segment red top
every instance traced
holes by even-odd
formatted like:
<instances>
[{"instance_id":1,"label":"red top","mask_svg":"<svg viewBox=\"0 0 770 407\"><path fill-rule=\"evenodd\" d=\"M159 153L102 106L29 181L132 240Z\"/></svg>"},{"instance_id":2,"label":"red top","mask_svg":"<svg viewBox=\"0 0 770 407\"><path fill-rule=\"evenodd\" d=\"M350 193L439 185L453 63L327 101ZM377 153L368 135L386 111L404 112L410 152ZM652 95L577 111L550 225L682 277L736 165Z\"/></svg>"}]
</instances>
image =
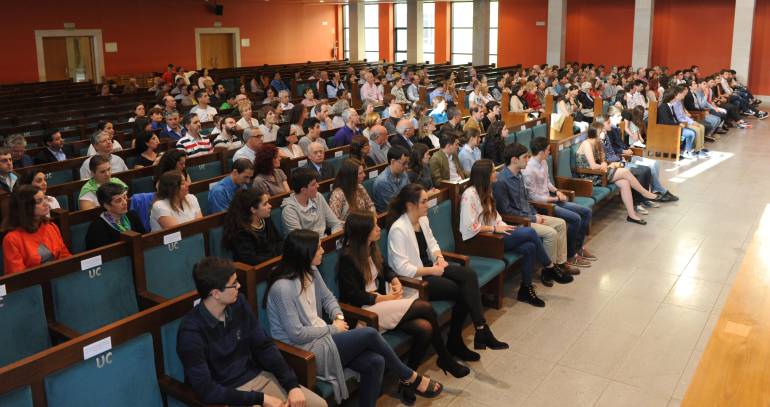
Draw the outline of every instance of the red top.
<instances>
[{"instance_id":1,"label":"red top","mask_svg":"<svg viewBox=\"0 0 770 407\"><path fill-rule=\"evenodd\" d=\"M173 84L174 74L173 72L167 71L163 73L162 78L165 82L169 84Z\"/></svg>"},{"instance_id":2,"label":"red top","mask_svg":"<svg viewBox=\"0 0 770 407\"><path fill-rule=\"evenodd\" d=\"M44 222L35 233L29 233L19 228L10 231L3 239L3 252L4 272L6 275L21 272L41 264L40 248L44 253L46 248L51 254L52 258L48 260L56 260L72 256L64 243L59 230L55 223L51 222ZM40 247L42 244L44 248Z\"/></svg>"},{"instance_id":3,"label":"red top","mask_svg":"<svg viewBox=\"0 0 770 407\"><path fill-rule=\"evenodd\" d=\"M524 97L527 103L528 107L529 108L534 109L536 110L541 108L541 104L536 94L531 92L525 92Z\"/></svg>"}]
</instances>

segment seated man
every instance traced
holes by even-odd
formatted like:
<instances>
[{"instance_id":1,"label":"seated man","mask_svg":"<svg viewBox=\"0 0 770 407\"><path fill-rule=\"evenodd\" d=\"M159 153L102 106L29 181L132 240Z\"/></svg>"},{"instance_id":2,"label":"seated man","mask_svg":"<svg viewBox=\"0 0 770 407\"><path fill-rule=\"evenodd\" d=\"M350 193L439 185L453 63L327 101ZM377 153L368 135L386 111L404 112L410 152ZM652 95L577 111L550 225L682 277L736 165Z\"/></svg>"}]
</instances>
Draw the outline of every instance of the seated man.
<instances>
[{"instance_id":1,"label":"seated man","mask_svg":"<svg viewBox=\"0 0 770 407\"><path fill-rule=\"evenodd\" d=\"M228 260L207 256L193 267L193 278L201 300L183 319L179 327L176 350L184 368L185 380L204 404L216 404L276 406L299 405L322 407L328 405L321 397L299 385L296 375L283 358L276 345L263 329L244 297L238 291L239 284L233 264Z\"/></svg>"},{"instance_id":2,"label":"seated man","mask_svg":"<svg viewBox=\"0 0 770 407\"><path fill-rule=\"evenodd\" d=\"M231 173L210 187L208 195L209 209L210 213L222 212L227 210L237 190L242 189L247 189L251 183L251 179L254 174L254 166L253 162L246 159L239 159L234 161Z\"/></svg>"},{"instance_id":3,"label":"seated man","mask_svg":"<svg viewBox=\"0 0 770 407\"><path fill-rule=\"evenodd\" d=\"M325 151L323 147L320 143L314 142L309 144L307 158L308 156L308 161L302 168L307 168L315 171L320 181L334 178L336 174L334 168L330 165L324 163L325 157Z\"/></svg>"},{"instance_id":4,"label":"seated man","mask_svg":"<svg viewBox=\"0 0 770 407\"><path fill-rule=\"evenodd\" d=\"M177 149L185 151L188 158L202 155L210 153L214 150L208 138L200 134L201 126L201 122L198 116L194 113L190 113L184 117L183 124L187 130L186 135L177 141L176 146Z\"/></svg>"},{"instance_id":5,"label":"seated man","mask_svg":"<svg viewBox=\"0 0 770 407\"><path fill-rule=\"evenodd\" d=\"M321 137L321 129L319 119L315 118L311 118L304 120L302 127L305 134L297 143L300 147L305 155L308 155L308 146L314 142L321 144L326 152L328 148L326 140Z\"/></svg>"},{"instance_id":6,"label":"seated man","mask_svg":"<svg viewBox=\"0 0 770 407\"><path fill-rule=\"evenodd\" d=\"M5 144L11 151L14 167L19 168L30 166L34 164L32 157L25 153L27 145L27 143L23 135L17 133L16 135L12 135L6 139Z\"/></svg>"},{"instance_id":7,"label":"seated man","mask_svg":"<svg viewBox=\"0 0 770 407\"><path fill-rule=\"evenodd\" d=\"M13 162L10 150L8 148L0 146L0 190L4 191L8 193L12 192L18 180L18 175L13 172Z\"/></svg>"},{"instance_id":8,"label":"seated man","mask_svg":"<svg viewBox=\"0 0 770 407\"><path fill-rule=\"evenodd\" d=\"M129 170L122 158L116 155L111 154L113 150L113 146L112 139L109 133L101 131L103 132L97 132L92 135L91 142L96 152L96 155L100 155L109 160L112 174ZM91 158L95 156L90 156L82 164L79 172L82 180L87 180L91 178L92 174L89 166Z\"/></svg>"},{"instance_id":9,"label":"seated man","mask_svg":"<svg viewBox=\"0 0 770 407\"><path fill-rule=\"evenodd\" d=\"M567 263L567 230L566 223L563 219L539 214L529 202L530 198L521 172L526 168L530 155L526 147L518 143L512 143L505 147L503 154L504 162L507 166L498 174L497 181L493 185L493 194L498 212L502 215L513 215L523 217L531 221L530 225L542 239L549 257L555 265L554 270L559 282L562 277L581 273L578 269ZM551 278L553 274L541 274L541 281L547 286L552 285Z\"/></svg>"},{"instance_id":10,"label":"seated man","mask_svg":"<svg viewBox=\"0 0 770 407\"><path fill-rule=\"evenodd\" d=\"M398 123L402 118L404 113L403 108L400 104L396 103L392 103L386 110L388 113L388 117L382 120L382 124L387 130L389 134L395 134Z\"/></svg>"},{"instance_id":11,"label":"seated man","mask_svg":"<svg viewBox=\"0 0 770 407\"><path fill-rule=\"evenodd\" d=\"M697 122L706 127L705 128L705 139L711 141L716 141L720 137L716 133L722 125L722 121L721 118L708 112L707 106L701 106L696 93L699 88L697 81L693 80L688 82L688 92L684 100L684 106L688 113L695 111L699 111L704 112L705 116L703 120Z\"/></svg>"},{"instance_id":12,"label":"seated man","mask_svg":"<svg viewBox=\"0 0 770 407\"><path fill-rule=\"evenodd\" d=\"M352 108L350 108L342 112L341 116L345 123L346 124L338 129L333 138L333 146L337 147L347 145L352 141L353 136L360 135L362 131L358 128L359 120L359 116L356 110Z\"/></svg>"},{"instance_id":13,"label":"seated man","mask_svg":"<svg viewBox=\"0 0 770 407\"><path fill-rule=\"evenodd\" d=\"M35 165L43 164L52 162L63 161L73 157L73 154L71 146L65 145L64 140L61 134L57 129L46 134L44 140L46 147L35 156L34 161Z\"/></svg>"},{"instance_id":14,"label":"seated man","mask_svg":"<svg viewBox=\"0 0 770 407\"><path fill-rule=\"evenodd\" d=\"M388 150L387 157L389 164L376 178L373 185L373 198L377 212L380 213L387 211L390 201L410 182L406 173L409 163L409 152L401 146L395 145Z\"/></svg>"},{"instance_id":15,"label":"seated man","mask_svg":"<svg viewBox=\"0 0 770 407\"><path fill-rule=\"evenodd\" d=\"M670 87L664 94L658 107L657 123L659 124L679 126L682 127L681 132L681 140L685 145L681 156L686 159L697 157L693 153L693 143L697 133L692 129L686 127L685 123L680 123L674 111L673 102L683 100L686 90L683 86L679 85Z\"/></svg>"},{"instance_id":16,"label":"seated man","mask_svg":"<svg viewBox=\"0 0 770 407\"><path fill-rule=\"evenodd\" d=\"M466 131L470 129L474 129L483 134L485 130L481 124L481 122L484 117L484 107L477 105L470 109L470 116L463 127L463 131Z\"/></svg>"},{"instance_id":17,"label":"seated man","mask_svg":"<svg viewBox=\"0 0 770 407\"><path fill-rule=\"evenodd\" d=\"M440 138L440 149L433 154L430 159L429 164L431 172L431 177L434 187L439 188L441 185L441 181L447 181L456 182L466 178L466 176L459 161L458 154L459 144L458 133L454 131L443 132L443 134Z\"/></svg>"},{"instance_id":18,"label":"seated man","mask_svg":"<svg viewBox=\"0 0 770 407\"><path fill-rule=\"evenodd\" d=\"M415 130L412 122L408 119L400 119L397 124L395 129L396 133L390 139L390 143L392 147L397 145L402 147L408 151L411 151L415 141L413 139L415 134Z\"/></svg>"},{"instance_id":19,"label":"seated man","mask_svg":"<svg viewBox=\"0 0 770 407\"><path fill-rule=\"evenodd\" d=\"M670 104L677 119L681 123L685 124L686 127L695 131L696 135L694 141L694 155L697 156L708 158L707 150L703 148L705 141L706 129L704 125L695 121L685 109L684 104L684 100L689 91L687 85L677 85L677 93L680 89L683 93L682 98L675 98Z\"/></svg>"},{"instance_id":20,"label":"seated man","mask_svg":"<svg viewBox=\"0 0 770 407\"><path fill-rule=\"evenodd\" d=\"M388 162L387 158L387 154L391 146L388 140L388 133L384 126L380 125L376 125L371 128L369 136L370 140L369 142L370 148L369 157L377 164L382 164Z\"/></svg>"},{"instance_id":21,"label":"seated man","mask_svg":"<svg viewBox=\"0 0 770 407\"><path fill-rule=\"evenodd\" d=\"M547 158L550 153L548 138L543 137L534 138L530 145L532 156L528 161L527 166L522 172L529 197L535 202L554 204L554 216L564 220L567 225L567 257L570 265L581 267L588 267L591 265L586 260L597 260L583 245L591 223L592 213L591 209L568 201L568 197L558 190L551 184L548 171Z\"/></svg>"},{"instance_id":22,"label":"seated man","mask_svg":"<svg viewBox=\"0 0 770 407\"><path fill-rule=\"evenodd\" d=\"M245 159L253 163L256 158L256 152L260 145L262 144L263 138L261 127L257 127L255 128L247 128L243 130L242 137L244 145L236 151L232 158L234 162L240 159Z\"/></svg>"},{"instance_id":23,"label":"seated man","mask_svg":"<svg viewBox=\"0 0 770 407\"><path fill-rule=\"evenodd\" d=\"M193 114L198 115L199 119L201 123L205 123L213 121L214 117L217 113L217 109L209 105L210 96L206 92L205 90L199 90L195 92L195 97L198 102L199 103L190 110L189 114Z\"/></svg>"},{"instance_id":24,"label":"seated man","mask_svg":"<svg viewBox=\"0 0 770 407\"><path fill-rule=\"evenodd\" d=\"M360 91L361 101L367 101L374 105L383 105L383 95L375 81L374 75L368 71L365 76L365 83L361 87Z\"/></svg>"},{"instance_id":25,"label":"seated man","mask_svg":"<svg viewBox=\"0 0 770 407\"><path fill-rule=\"evenodd\" d=\"M305 167L301 167L292 172L291 183L292 192L289 197L285 198L282 203L282 215L283 230L284 236L296 229L307 229L315 232L322 236L326 235L327 228L332 233L342 230L343 224L335 215L322 195L318 193L318 174L313 170Z\"/></svg>"},{"instance_id":26,"label":"seated man","mask_svg":"<svg viewBox=\"0 0 770 407\"><path fill-rule=\"evenodd\" d=\"M180 121L180 116L178 111L174 110L166 113L165 118L166 123L160 135L161 138L169 138L173 140L177 141L186 135L186 130L181 126Z\"/></svg>"}]
</instances>

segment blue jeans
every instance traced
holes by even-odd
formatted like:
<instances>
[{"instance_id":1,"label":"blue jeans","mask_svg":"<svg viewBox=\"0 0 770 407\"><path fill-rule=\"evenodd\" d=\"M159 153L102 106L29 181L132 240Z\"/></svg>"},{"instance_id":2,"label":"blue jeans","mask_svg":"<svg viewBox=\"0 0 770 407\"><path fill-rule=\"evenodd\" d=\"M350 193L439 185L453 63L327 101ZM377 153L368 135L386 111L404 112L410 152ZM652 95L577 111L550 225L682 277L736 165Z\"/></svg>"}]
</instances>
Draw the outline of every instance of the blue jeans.
<instances>
[{"instance_id":1,"label":"blue jeans","mask_svg":"<svg viewBox=\"0 0 770 407\"><path fill-rule=\"evenodd\" d=\"M642 160L642 157L632 156L631 163L627 163L627 167L631 167L639 165L645 165L650 168L651 174L651 185L653 192L658 192L662 194L666 194L667 190L660 181L660 166L658 160ZM642 162L651 163L650 165L642 164Z\"/></svg>"},{"instance_id":2,"label":"blue jeans","mask_svg":"<svg viewBox=\"0 0 770 407\"><path fill-rule=\"evenodd\" d=\"M688 128L682 128L681 134L681 138L685 143L685 151L693 151L693 143L696 136L696 132L692 129Z\"/></svg>"},{"instance_id":3,"label":"blue jeans","mask_svg":"<svg viewBox=\"0 0 770 407\"><path fill-rule=\"evenodd\" d=\"M369 327L363 327L331 335L337 347L342 366L354 370L360 374L359 405L374 407L380 394L385 367L397 374L400 380L408 380L414 371L403 363L381 336L377 330Z\"/></svg>"},{"instance_id":4,"label":"blue jeans","mask_svg":"<svg viewBox=\"0 0 770 407\"><path fill-rule=\"evenodd\" d=\"M558 202L554 208L554 215L559 218L563 219L567 224L567 255L568 259L574 257L578 250L582 249L589 227L591 221L592 213L591 209L582 206L571 202Z\"/></svg>"},{"instance_id":5,"label":"blue jeans","mask_svg":"<svg viewBox=\"0 0 770 407\"><path fill-rule=\"evenodd\" d=\"M704 119L703 123L706 128L707 135L713 135L716 130L721 126L722 120L721 118L712 114L707 113Z\"/></svg>"},{"instance_id":6,"label":"blue jeans","mask_svg":"<svg viewBox=\"0 0 770 407\"><path fill-rule=\"evenodd\" d=\"M526 227L518 226L515 230L511 231L509 235L504 235L503 241L505 251L512 251L521 255L522 285L528 286L532 284L532 277L536 264L539 263L545 266L550 264L551 260L548 256L542 242L535 231L530 227Z\"/></svg>"}]
</instances>

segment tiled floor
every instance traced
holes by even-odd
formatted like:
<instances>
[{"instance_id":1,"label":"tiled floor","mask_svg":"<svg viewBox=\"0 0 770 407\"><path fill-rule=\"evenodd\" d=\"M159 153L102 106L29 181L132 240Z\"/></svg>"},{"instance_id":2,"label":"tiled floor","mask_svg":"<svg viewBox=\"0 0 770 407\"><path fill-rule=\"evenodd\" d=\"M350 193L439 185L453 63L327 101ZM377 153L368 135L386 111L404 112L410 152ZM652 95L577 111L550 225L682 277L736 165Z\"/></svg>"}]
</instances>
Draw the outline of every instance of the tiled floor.
<instances>
[{"instance_id":1,"label":"tiled floor","mask_svg":"<svg viewBox=\"0 0 770 407\"><path fill-rule=\"evenodd\" d=\"M548 305L542 310L514 300L516 281L509 281L504 307L500 311L486 310L495 334L512 345L508 351L482 351L482 361L470 363L472 374L464 379L453 379L436 370L434 360L425 362L423 372L444 381L446 392L434 401L419 400L418 406L636 406L653 407L678 406L706 345L762 211L770 200L770 131L768 122L752 121L755 126L752 130L733 130L719 142L706 144L712 151L712 158L683 164L663 163L665 182L682 200L650 210L646 227L627 223L619 199L600 210L594 221L594 234L588 246L601 259L566 286L536 287ZM397 399L384 395L378 404L385 406L398 405ZM472 340L470 328L466 336Z\"/></svg>"}]
</instances>

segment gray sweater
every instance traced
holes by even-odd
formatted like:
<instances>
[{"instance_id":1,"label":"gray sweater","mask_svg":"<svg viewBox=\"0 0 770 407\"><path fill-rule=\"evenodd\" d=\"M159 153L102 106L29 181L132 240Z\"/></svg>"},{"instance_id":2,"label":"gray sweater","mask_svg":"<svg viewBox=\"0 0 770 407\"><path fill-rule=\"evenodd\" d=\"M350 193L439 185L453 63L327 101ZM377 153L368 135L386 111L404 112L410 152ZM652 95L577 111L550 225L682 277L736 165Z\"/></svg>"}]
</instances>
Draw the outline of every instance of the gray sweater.
<instances>
[{"instance_id":1,"label":"gray sweater","mask_svg":"<svg viewBox=\"0 0 770 407\"><path fill-rule=\"evenodd\" d=\"M308 200L308 205L303 207L297 200L294 191L290 196L284 199L282 203L282 214L283 230L285 235L296 229L303 229L315 231L321 236L325 236L325 229L330 228L332 233L342 229L343 224L334 214L321 193L318 193L315 198Z\"/></svg>"}]
</instances>

